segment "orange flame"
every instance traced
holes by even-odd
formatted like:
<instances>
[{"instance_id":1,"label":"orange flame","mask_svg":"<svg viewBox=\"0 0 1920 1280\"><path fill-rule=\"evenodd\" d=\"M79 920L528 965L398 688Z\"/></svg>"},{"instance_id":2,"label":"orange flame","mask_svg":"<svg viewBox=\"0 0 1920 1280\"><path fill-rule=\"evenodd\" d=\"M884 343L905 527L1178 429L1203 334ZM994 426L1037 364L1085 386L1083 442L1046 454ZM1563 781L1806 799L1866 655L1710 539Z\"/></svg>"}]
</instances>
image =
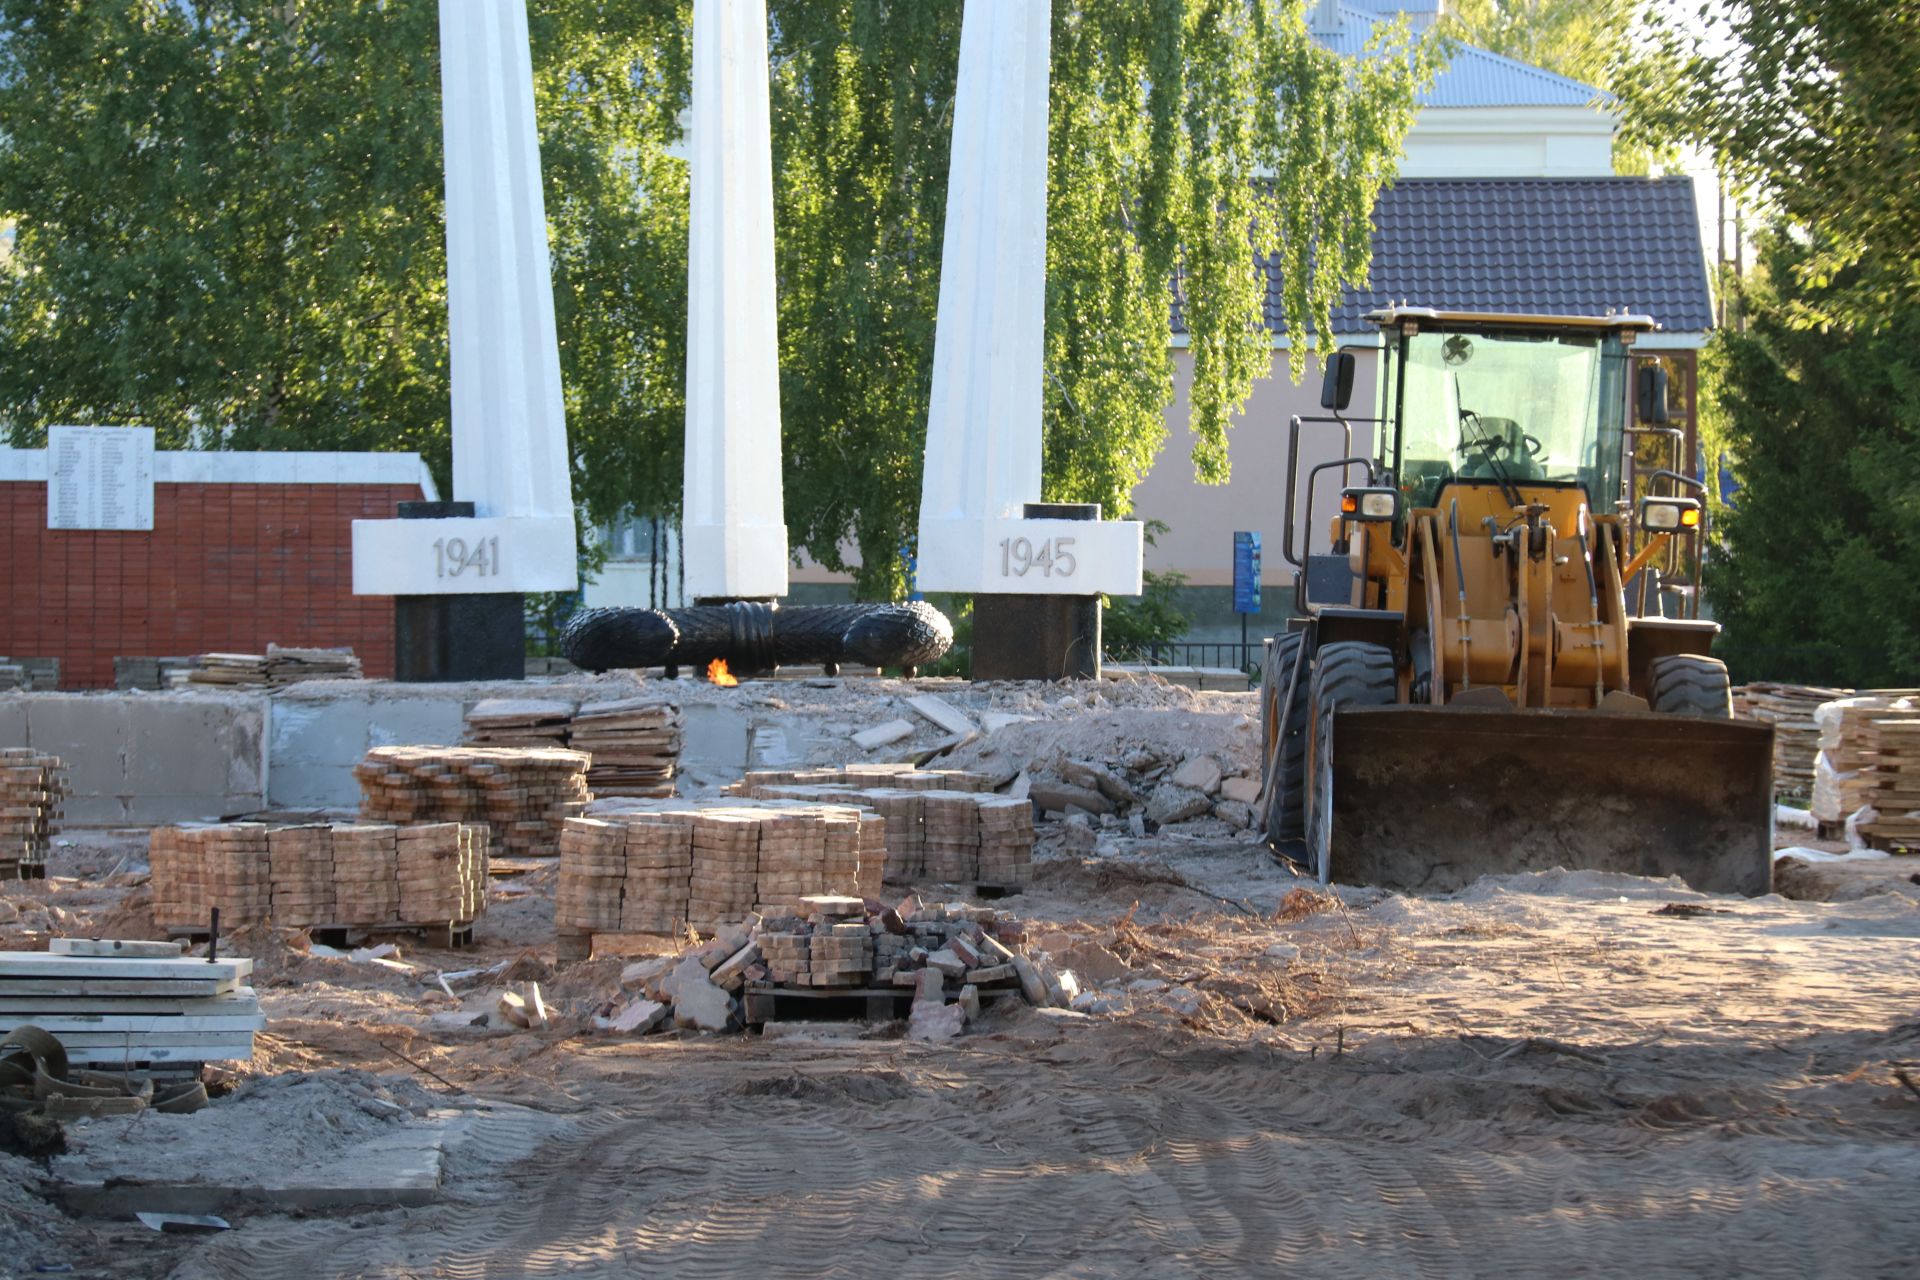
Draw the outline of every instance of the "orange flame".
<instances>
[{"instance_id":1,"label":"orange flame","mask_svg":"<svg viewBox=\"0 0 1920 1280\"><path fill-rule=\"evenodd\" d=\"M727 661L723 658L716 658L710 662L707 671L708 680L721 687L730 687L737 686L740 681L729 672Z\"/></svg>"}]
</instances>

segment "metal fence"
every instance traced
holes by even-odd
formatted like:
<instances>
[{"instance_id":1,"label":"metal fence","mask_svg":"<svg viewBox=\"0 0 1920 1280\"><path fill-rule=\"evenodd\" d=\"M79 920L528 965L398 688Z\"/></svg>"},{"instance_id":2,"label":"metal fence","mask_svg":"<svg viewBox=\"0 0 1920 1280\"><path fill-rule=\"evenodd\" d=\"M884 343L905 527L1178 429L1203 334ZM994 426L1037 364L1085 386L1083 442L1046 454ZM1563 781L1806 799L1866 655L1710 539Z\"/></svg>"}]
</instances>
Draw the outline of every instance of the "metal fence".
<instances>
[{"instance_id":1,"label":"metal fence","mask_svg":"<svg viewBox=\"0 0 1920 1280\"><path fill-rule=\"evenodd\" d=\"M1138 653L1122 657L1110 655L1106 661L1137 662L1159 665L1230 668L1250 673L1257 673L1263 657L1263 641L1258 637L1247 641L1207 642L1191 642L1187 641L1151 644Z\"/></svg>"}]
</instances>

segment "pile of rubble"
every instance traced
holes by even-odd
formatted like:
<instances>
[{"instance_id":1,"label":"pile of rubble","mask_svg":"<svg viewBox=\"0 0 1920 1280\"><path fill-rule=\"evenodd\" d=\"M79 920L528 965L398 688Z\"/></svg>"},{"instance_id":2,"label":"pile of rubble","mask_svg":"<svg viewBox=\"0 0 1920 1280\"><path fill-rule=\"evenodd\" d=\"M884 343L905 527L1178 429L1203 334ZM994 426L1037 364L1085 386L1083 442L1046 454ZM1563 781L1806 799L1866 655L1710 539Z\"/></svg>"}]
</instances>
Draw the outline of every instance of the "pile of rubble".
<instances>
[{"instance_id":1,"label":"pile of rubble","mask_svg":"<svg viewBox=\"0 0 1920 1280\"><path fill-rule=\"evenodd\" d=\"M912 896L891 909L865 898L811 894L800 901L802 912L723 927L712 938L677 955L627 965L620 982L631 998L608 1005L597 1024L603 1029L637 1034L668 1026L714 1032L735 1030L777 1019L786 1001L839 996L877 1002L889 1010L910 999L909 1036L939 1041L959 1034L991 1000L1019 995L1035 1006L1066 1005L1072 999L1059 974L1023 955L1025 928L1019 921L986 905L926 903Z\"/></svg>"},{"instance_id":2,"label":"pile of rubble","mask_svg":"<svg viewBox=\"0 0 1920 1280\"><path fill-rule=\"evenodd\" d=\"M1257 825L1261 780L1257 775L1229 775L1214 754L1197 753L1176 762L1142 750L1134 750L1100 763L1057 755L1037 769L1025 792L1048 820L1069 822L1070 828L1088 832L1103 826L1126 826L1134 836L1143 836L1157 828L1211 816L1240 831Z\"/></svg>"},{"instance_id":3,"label":"pile of rubble","mask_svg":"<svg viewBox=\"0 0 1920 1280\"><path fill-rule=\"evenodd\" d=\"M583 812L591 797L585 778L591 758L581 752L551 748L531 749L476 747L396 746L375 748L353 770L362 790L361 818L378 824L451 823L483 824L490 830L494 856L525 855L554 856L564 821Z\"/></svg>"}]
</instances>

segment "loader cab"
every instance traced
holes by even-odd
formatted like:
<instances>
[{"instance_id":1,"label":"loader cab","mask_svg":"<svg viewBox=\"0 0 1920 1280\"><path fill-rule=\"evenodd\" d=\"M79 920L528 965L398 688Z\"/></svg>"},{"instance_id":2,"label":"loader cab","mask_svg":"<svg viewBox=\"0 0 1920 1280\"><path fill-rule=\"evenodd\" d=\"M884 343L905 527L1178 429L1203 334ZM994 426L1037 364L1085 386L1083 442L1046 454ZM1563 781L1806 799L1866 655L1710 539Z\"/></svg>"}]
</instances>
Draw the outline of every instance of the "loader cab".
<instances>
[{"instance_id":1,"label":"loader cab","mask_svg":"<svg viewBox=\"0 0 1920 1280\"><path fill-rule=\"evenodd\" d=\"M1538 317L1494 316L1400 307L1371 314L1383 337L1378 416L1382 424L1376 467L1397 479L1405 510L1436 508L1450 484L1578 488L1593 511L1610 513L1621 498L1632 339L1655 325L1644 316Z\"/></svg>"}]
</instances>

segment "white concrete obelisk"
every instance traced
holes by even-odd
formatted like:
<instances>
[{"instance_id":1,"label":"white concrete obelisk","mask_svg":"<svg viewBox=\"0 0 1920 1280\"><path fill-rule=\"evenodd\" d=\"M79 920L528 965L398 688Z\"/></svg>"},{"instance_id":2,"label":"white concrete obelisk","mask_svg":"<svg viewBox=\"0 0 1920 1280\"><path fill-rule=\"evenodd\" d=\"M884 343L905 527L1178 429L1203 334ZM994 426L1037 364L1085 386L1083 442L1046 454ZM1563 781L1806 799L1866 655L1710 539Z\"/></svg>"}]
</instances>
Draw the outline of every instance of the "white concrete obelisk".
<instances>
[{"instance_id":1,"label":"white concrete obelisk","mask_svg":"<svg viewBox=\"0 0 1920 1280\"><path fill-rule=\"evenodd\" d=\"M788 544L784 514L774 249L767 22L764 0L694 0L690 167L689 316L682 540L687 594L696 599L780 597L788 590Z\"/></svg>"},{"instance_id":2,"label":"white concrete obelisk","mask_svg":"<svg viewBox=\"0 0 1920 1280\"><path fill-rule=\"evenodd\" d=\"M354 589L357 594L396 595L471 594L571 590L578 586L576 540L525 0L440 0L454 499L474 503L474 518L354 521Z\"/></svg>"},{"instance_id":3,"label":"white concrete obelisk","mask_svg":"<svg viewBox=\"0 0 1920 1280\"><path fill-rule=\"evenodd\" d=\"M918 546L917 583L920 590L1014 594L1137 594L1141 588L1141 526L1135 522L1097 522L1022 518L1023 505L1042 498L1042 402L1044 355L1050 0L967 0L962 33Z\"/></svg>"}]
</instances>

